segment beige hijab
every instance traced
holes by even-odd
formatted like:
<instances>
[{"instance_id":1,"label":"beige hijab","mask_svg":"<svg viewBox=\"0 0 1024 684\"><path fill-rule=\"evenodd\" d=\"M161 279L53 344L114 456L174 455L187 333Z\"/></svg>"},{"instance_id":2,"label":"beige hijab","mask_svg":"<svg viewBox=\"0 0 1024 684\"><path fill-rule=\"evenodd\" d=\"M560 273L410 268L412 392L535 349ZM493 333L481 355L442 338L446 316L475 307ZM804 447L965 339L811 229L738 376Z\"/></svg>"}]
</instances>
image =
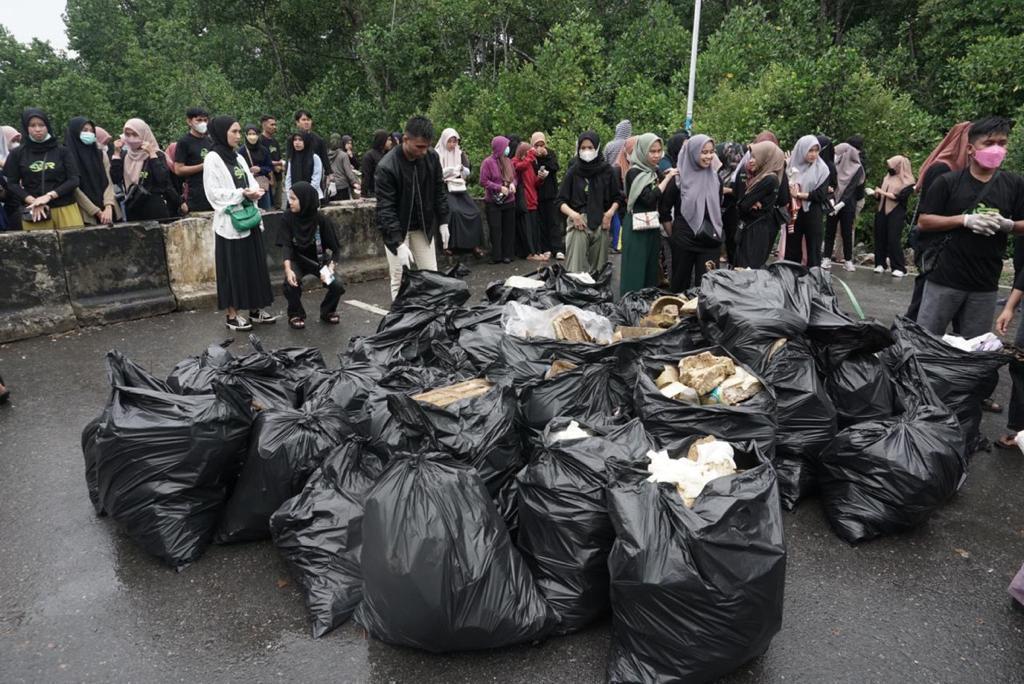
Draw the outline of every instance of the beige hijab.
<instances>
[{"instance_id":1,"label":"beige hijab","mask_svg":"<svg viewBox=\"0 0 1024 684\"><path fill-rule=\"evenodd\" d=\"M892 168L896 170L895 174L887 174L882 184L881 189L886 192L898 195L905 187L914 185L916 181L912 171L910 161L904 156L898 155L887 159L887 168ZM880 210L888 215L898 204L894 201L883 197L880 204Z\"/></svg>"},{"instance_id":2,"label":"beige hijab","mask_svg":"<svg viewBox=\"0 0 1024 684\"><path fill-rule=\"evenodd\" d=\"M765 178L773 174L781 185L785 168L785 155L777 144L768 140L751 144L750 150L758 165L757 171L746 183L747 190L753 188Z\"/></svg>"}]
</instances>

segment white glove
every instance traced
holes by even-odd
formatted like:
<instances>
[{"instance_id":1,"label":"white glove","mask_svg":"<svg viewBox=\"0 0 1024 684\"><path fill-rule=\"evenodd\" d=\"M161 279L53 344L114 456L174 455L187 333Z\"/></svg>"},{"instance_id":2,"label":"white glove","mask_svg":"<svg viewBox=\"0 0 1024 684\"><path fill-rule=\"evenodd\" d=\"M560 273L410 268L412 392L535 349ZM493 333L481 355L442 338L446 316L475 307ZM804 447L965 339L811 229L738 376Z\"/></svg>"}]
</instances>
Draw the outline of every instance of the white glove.
<instances>
[{"instance_id":1,"label":"white glove","mask_svg":"<svg viewBox=\"0 0 1024 684\"><path fill-rule=\"evenodd\" d=\"M1011 219L1002 216L997 214L993 215L997 222L997 230L1008 233L1013 233L1015 222Z\"/></svg>"},{"instance_id":2,"label":"white glove","mask_svg":"<svg viewBox=\"0 0 1024 684\"><path fill-rule=\"evenodd\" d=\"M448 224L440 224L440 232L442 239L443 249L448 249L449 242L450 238L450 232Z\"/></svg>"},{"instance_id":3,"label":"white glove","mask_svg":"<svg viewBox=\"0 0 1024 684\"><path fill-rule=\"evenodd\" d=\"M398 246L396 254L400 264L401 265L408 268L412 268L413 262L413 256L408 246L404 243Z\"/></svg>"},{"instance_id":4,"label":"white glove","mask_svg":"<svg viewBox=\"0 0 1024 684\"><path fill-rule=\"evenodd\" d=\"M328 197L334 197L337 193L337 187L335 182L331 181L328 186Z\"/></svg>"},{"instance_id":5,"label":"white glove","mask_svg":"<svg viewBox=\"0 0 1024 684\"><path fill-rule=\"evenodd\" d=\"M989 236L994 235L999 226L999 224L994 216L986 214L964 214L963 225L978 235Z\"/></svg>"}]
</instances>

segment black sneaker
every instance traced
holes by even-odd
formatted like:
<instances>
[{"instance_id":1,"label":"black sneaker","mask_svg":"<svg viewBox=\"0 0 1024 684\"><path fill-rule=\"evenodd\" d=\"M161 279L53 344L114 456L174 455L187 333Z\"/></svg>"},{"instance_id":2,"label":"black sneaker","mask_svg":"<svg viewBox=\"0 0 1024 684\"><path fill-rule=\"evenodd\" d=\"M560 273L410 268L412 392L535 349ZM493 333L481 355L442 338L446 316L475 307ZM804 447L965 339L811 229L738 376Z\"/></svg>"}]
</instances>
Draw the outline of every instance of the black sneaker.
<instances>
[{"instance_id":1,"label":"black sneaker","mask_svg":"<svg viewBox=\"0 0 1024 684\"><path fill-rule=\"evenodd\" d=\"M250 318L253 324L272 324L276 322L279 316L272 315L264 310L255 310L250 312Z\"/></svg>"},{"instance_id":2,"label":"black sneaker","mask_svg":"<svg viewBox=\"0 0 1024 684\"><path fill-rule=\"evenodd\" d=\"M247 331L253 329L250 321L240 316L226 319L226 327L233 331Z\"/></svg>"}]
</instances>

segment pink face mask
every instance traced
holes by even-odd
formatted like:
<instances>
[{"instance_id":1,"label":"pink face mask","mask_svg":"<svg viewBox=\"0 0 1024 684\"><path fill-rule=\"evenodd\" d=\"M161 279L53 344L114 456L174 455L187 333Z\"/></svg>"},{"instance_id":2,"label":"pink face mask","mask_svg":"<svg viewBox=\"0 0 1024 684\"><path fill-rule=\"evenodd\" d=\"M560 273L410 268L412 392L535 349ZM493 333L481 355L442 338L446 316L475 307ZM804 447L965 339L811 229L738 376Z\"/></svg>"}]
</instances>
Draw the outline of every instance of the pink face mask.
<instances>
[{"instance_id":1,"label":"pink face mask","mask_svg":"<svg viewBox=\"0 0 1024 684\"><path fill-rule=\"evenodd\" d=\"M1007 152L1006 148L1000 145L993 144L987 147L976 150L974 156L975 159L979 165L987 169L997 169L1002 163L1006 156Z\"/></svg>"}]
</instances>

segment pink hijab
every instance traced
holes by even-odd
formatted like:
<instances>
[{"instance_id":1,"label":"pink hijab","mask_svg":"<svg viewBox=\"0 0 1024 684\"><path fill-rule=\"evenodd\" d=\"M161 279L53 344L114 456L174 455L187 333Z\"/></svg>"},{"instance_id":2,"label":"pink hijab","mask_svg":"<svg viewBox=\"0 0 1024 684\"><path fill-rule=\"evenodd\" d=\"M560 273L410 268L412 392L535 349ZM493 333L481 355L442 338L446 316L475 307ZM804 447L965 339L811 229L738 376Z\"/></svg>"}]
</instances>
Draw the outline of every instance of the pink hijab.
<instances>
[{"instance_id":1,"label":"pink hijab","mask_svg":"<svg viewBox=\"0 0 1024 684\"><path fill-rule=\"evenodd\" d=\"M0 167L5 162L11 151L11 146L14 140L21 137L21 133L11 126L4 125L0 127Z\"/></svg>"},{"instance_id":2,"label":"pink hijab","mask_svg":"<svg viewBox=\"0 0 1024 684\"><path fill-rule=\"evenodd\" d=\"M126 145L123 149L124 165L124 178L128 187L138 183L141 171L145 162L149 158L149 154L141 147L135 150L129 150ZM130 129L139 135L143 143L149 143L158 151L159 145L148 124L140 118L131 118L125 124L123 129Z\"/></svg>"}]
</instances>

